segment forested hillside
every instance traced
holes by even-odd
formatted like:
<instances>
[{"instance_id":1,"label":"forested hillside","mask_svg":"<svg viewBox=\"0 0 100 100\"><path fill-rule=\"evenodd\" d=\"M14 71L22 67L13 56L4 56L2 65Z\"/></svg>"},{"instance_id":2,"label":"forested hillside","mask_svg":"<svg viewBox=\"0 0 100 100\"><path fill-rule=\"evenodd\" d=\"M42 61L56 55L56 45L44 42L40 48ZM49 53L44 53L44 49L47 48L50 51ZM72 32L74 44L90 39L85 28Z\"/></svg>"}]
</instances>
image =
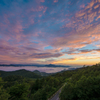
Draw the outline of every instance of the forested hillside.
<instances>
[{"instance_id":1,"label":"forested hillside","mask_svg":"<svg viewBox=\"0 0 100 100\"><path fill-rule=\"evenodd\" d=\"M29 78L41 78L41 75L39 74L35 74L37 73L33 72L23 69L15 71L13 71L5 72L7 71L0 71L0 75L1 77L5 77L13 75L18 75Z\"/></svg>"},{"instance_id":2,"label":"forested hillside","mask_svg":"<svg viewBox=\"0 0 100 100\"><path fill-rule=\"evenodd\" d=\"M62 86L66 83L66 85L64 86L60 95L60 100L99 100L100 98L100 64L96 64L98 65L89 66L74 70L67 71L60 73L59 73L45 77L38 78L34 79L23 76L14 75L0 78L0 100L46 100Z\"/></svg>"},{"instance_id":3,"label":"forested hillside","mask_svg":"<svg viewBox=\"0 0 100 100\"><path fill-rule=\"evenodd\" d=\"M89 66L79 69L78 69L74 71L73 70L73 75L66 80L67 84L65 86L62 90L61 94L60 95L60 99L63 100L100 100L100 64L98 64L91 66L89 68Z\"/></svg>"}]
</instances>

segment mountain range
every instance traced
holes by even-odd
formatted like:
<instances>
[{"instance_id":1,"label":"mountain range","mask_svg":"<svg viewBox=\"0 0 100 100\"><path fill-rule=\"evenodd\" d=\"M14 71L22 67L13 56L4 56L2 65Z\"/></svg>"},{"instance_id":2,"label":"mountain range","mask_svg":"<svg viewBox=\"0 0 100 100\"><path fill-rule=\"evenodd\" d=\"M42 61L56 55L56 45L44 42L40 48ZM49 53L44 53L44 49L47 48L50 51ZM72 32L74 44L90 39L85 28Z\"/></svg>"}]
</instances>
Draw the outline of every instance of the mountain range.
<instances>
[{"instance_id":1,"label":"mountain range","mask_svg":"<svg viewBox=\"0 0 100 100\"><path fill-rule=\"evenodd\" d=\"M33 71L33 72L23 69L19 70L13 71L1 71L0 69L0 77L5 77L15 75L21 76L29 78L41 78L43 76L48 76L53 74L51 73L49 73L41 72L37 70Z\"/></svg>"},{"instance_id":2,"label":"mountain range","mask_svg":"<svg viewBox=\"0 0 100 100\"><path fill-rule=\"evenodd\" d=\"M17 67L21 66L19 67L24 66L31 66L44 67L70 67L72 66L60 65L50 64L46 65L34 64L8 64L10 65L4 64L0 64L0 66L12 66Z\"/></svg>"}]
</instances>

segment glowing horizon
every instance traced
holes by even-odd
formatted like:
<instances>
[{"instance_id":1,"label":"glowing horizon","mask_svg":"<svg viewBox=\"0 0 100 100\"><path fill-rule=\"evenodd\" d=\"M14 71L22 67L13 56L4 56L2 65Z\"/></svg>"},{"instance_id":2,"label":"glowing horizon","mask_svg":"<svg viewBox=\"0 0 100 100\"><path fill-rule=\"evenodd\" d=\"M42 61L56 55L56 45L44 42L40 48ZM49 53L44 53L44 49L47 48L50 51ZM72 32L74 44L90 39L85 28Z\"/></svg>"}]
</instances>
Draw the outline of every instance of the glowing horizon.
<instances>
[{"instance_id":1,"label":"glowing horizon","mask_svg":"<svg viewBox=\"0 0 100 100\"><path fill-rule=\"evenodd\" d=\"M16 0L18 1L12 0L0 0L0 10L1 8L0 15L0 64L37 64L53 64L72 65L92 65L100 62L100 0L48 0Z\"/></svg>"}]
</instances>

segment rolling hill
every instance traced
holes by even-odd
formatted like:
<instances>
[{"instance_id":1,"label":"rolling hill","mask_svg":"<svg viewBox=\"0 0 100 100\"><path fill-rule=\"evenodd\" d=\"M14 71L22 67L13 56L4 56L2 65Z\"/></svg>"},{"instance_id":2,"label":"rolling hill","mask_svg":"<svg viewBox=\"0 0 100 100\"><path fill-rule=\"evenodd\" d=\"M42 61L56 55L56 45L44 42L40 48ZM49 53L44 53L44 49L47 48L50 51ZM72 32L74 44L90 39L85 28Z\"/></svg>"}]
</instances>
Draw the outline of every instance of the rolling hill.
<instances>
[{"instance_id":1,"label":"rolling hill","mask_svg":"<svg viewBox=\"0 0 100 100\"><path fill-rule=\"evenodd\" d=\"M43 77L39 74L35 74L37 73L33 72L23 69L19 70L6 72L7 71L0 71L0 77L5 77L13 75L17 75L30 78L39 78Z\"/></svg>"}]
</instances>

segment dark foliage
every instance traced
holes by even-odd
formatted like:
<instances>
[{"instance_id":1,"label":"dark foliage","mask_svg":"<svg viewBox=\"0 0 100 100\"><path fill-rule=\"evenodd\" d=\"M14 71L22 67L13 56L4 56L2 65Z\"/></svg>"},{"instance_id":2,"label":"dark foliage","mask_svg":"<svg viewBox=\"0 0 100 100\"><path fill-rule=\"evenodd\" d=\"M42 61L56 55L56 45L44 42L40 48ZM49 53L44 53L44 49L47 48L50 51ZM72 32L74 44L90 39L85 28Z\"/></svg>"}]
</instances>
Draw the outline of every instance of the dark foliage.
<instances>
[{"instance_id":1,"label":"dark foliage","mask_svg":"<svg viewBox=\"0 0 100 100\"><path fill-rule=\"evenodd\" d=\"M63 88L61 93L60 95L60 99L63 100L100 100L100 64L97 64L90 67L89 66L74 70L62 72L60 73L56 73L56 74L45 77L41 77L33 73L34 72L30 73L29 71L23 70L12 72L14 74L3 72L1 72L1 74L2 78L0 78L0 100L47 100L53 94L62 86L66 83L67 83ZM3 74L2 73L5 73L5 75ZM34 76L35 75L37 76ZM34 79L35 78L37 79Z\"/></svg>"},{"instance_id":2,"label":"dark foliage","mask_svg":"<svg viewBox=\"0 0 100 100\"><path fill-rule=\"evenodd\" d=\"M61 94L60 95L61 100L100 100L100 64L95 64L97 65L94 65L90 67L88 67L90 66L79 69L77 69L76 72L74 70L74 74L67 80L67 84L66 85L62 90Z\"/></svg>"},{"instance_id":3,"label":"dark foliage","mask_svg":"<svg viewBox=\"0 0 100 100\"><path fill-rule=\"evenodd\" d=\"M5 77L13 75L19 75L24 77L33 78L41 78L41 75L39 75L33 72L25 70L26 69L21 69L23 70L12 71L8 72L2 71L0 71L0 75L1 77Z\"/></svg>"}]
</instances>

